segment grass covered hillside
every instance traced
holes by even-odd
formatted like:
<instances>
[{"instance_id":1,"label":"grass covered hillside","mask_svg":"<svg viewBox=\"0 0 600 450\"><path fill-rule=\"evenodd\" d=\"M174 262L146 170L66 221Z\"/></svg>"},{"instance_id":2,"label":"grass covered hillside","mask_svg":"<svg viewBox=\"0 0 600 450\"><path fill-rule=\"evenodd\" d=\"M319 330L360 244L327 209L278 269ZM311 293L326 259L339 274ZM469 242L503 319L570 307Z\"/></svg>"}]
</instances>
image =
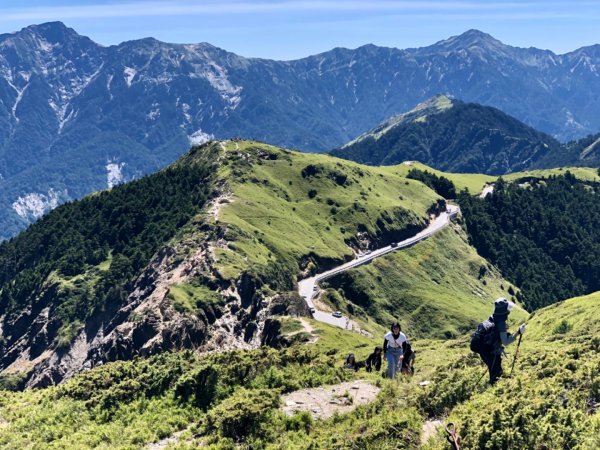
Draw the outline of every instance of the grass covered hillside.
<instances>
[{"instance_id":1,"label":"grass covered hillside","mask_svg":"<svg viewBox=\"0 0 600 450\"><path fill-rule=\"evenodd\" d=\"M599 294L573 299L537 311L529 320L512 377L508 377L516 346L510 345L504 365L507 375L491 388L479 377L485 370L479 359L468 351L468 336L443 341L413 340L417 352L416 375L394 381L384 380L377 374L341 370L343 356L353 350L362 361L378 340L311 321L313 343L300 343L287 350L266 349L230 352L199 357L187 352L155 356L145 360L111 363L81 374L59 387L16 393L4 392L0 399L0 445L7 448L77 448L145 448L153 442L169 449L211 448L216 449L318 449L449 449L442 430L424 433L432 419L456 422L463 449L528 449L549 448L596 449L600 444L599 385L600 353L597 305ZM299 389L333 384L360 378L382 388L374 401L345 414L336 414L325 420L315 420L307 411L288 416L281 411L282 395ZM287 331L296 333L297 320L288 318ZM508 327L513 330L519 322L512 316ZM340 391L340 399L349 395Z\"/></svg>"},{"instance_id":2,"label":"grass covered hillside","mask_svg":"<svg viewBox=\"0 0 600 450\"><path fill-rule=\"evenodd\" d=\"M42 282L45 304L34 296L21 315L3 323L2 336L10 338L27 317L32 323L20 331L32 339L25 352L41 349L53 322L40 319L66 305L88 306L77 296L57 297L68 288L94 293L131 253L161 223L169 233L156 238L157 248L132 282L120 282L130 293L110 315L109 303L98 305L80 325L75 319L75 341L54 354L61 364L84 361L89 370L64 372L61 385L12 393L27 381L23 371L7 370L0 373L0 448L257 449L445 449L449 447L435 421L457 423L464 449L594 449L600 447L600 358L598 294L573 299L527 314L520 306L510 314L509 330L527 320L529 324L512 377L504 377L493 388L485 385L483 364L467 348L474 326L490 314L495 297L518 298L517 288L504 280L498 270L470 248L460 221L412 247L394 252L324 282L317 302L349 313L367 334L333 327L306 317L291 317L274 307L296 297L296 280L352 258L353 252L397 241L423 227L439 197L418 181L405 178L404 167L369 168L323 155L302 154L250 141L225 141L198 146L163 173L178 173L176 180L153 187L152 194L126 184L136 196L115 198L141 202L152 217L140 216L142 234L127 235L130 247L111 244L98 260L86 259L77 274L40 251L31 268L51 268ZM344 358L351 351L363 362L394 318L400 320L417 353L415 376L386 381L379 373L341 369ZM330 405L356 406L354 410L318 417L308 404L295 403L302 411L286 415L287 395L307 388L337 389ZM373 399L357 407L350 388L339 388L340 383L362 380L374 390ZM36 236L42 241L75 235L67 225L53 227L51 236L41 220ZM163 196L191 209L179 225L171 225L170 203ZM85 221L76 202L47 217L53 224L64 210ZM516 345L511 345L504 366L508 376ZM95 322L101 322L104 341L92 334ZM201 172L206 178L192 182L183 175ZM259 346L268 328L271 347ZM6 280L3 292L12 292L16 281ZM104 192L85 200L94 201L114 195ZM122 210L124 224L137 222ZM81 347L88 351L87 359L78 359ZM92 356L105 351L110 358L96 359ZM4 349L18 348L3 339ZM35 363L22 355L16 361ZM202 353L181 348L212 350ZM89 348L83 345L93 335Z\"/></svg>"},{"instance_id":3,"label":"grass covered hillside","mask_svg":"<svg viewBox=\"0 0 600 450\"><path fill-rule=\"evenodd\" d=\"M44 386L58 382L82 369L108 360L127 359L175 348L209 345L234 347L259 345L270 299L283 292L294 291L297 278L352 259L355 251L381 245L411 236L427 225L430 211L440 205L441 198L418 182L384 170L369 168L323 155L305 154L250 141L225 141L198 146L168 168L146 178L61 206L17 237L0 245L0 263L7 268L0 276L0 368L19 375L29 385Z\"/></svg>"},{"instance_id":4,"label":"grass covered hillside","mask_svg":"<svg viewBox=\"0 0 600 450\"><path fill-rule=\"evenodd\" d=\"M597 293L572 299L541 309L532 315L527 332L524 336L513 376L502 380L492 388L485 389L474 383L480 371L472 367L466 354L451 369L440 373L436 380L437 386L421 400L424 404L437 398L455 399L457 394L467 400L458 402L450 408L455 400L449 402L445 409L451 411L448 420L457 423L462 441L461 448L471 449L480 448L498 449L527 448L533 449L546 448L596 449L600 447L600 334L598 305L600 294ZM438 443L427 448L446 449L447 444L440 438ZM445 408L428 407L430 414L437 414ZM513 360L514 350L511 345L509 362Z\"/></svg>"},{"instance_id":5,"label":"grass covered hillside","mask_svg":"<svg viewBox=\"0 0 600 450\"><path fill-rule=\"evenodd\" d=\"M218 268L223 277L235 277L245 270L261 271L274 277L283 272L294 275L301 271L319 271L354 257L352 247L358 249L379 246L411 236L427 224L429 212L438 201L439 197L420 183L392 172L336 159L325 155L298 153L254 142L242 141L228 141L222 145L224 152L219 176L223 183L223 203L219 211L218 225L225 229L224 238L228 243L216 250Z\"/></svg>"},{"instance_id":6,"label":"grass covered hillside","mask_svg":"<svg viewBox=\"0 0 600 450\"><path fill-rule=\"evenodd\" d=\"M466 236L458 226L444 230L410 248L378 258L371 263L341 274L324 282L322 287L327 287L322 298L334 308L346 311L354 318L374 321L387 327L396 319L400 321L405 332L412 337L433 337L441 339L459 336L472 329L490 314L494 300L500 296L515 300L517 289L503 279L494 267L478 255L466 242ZM528 315L520 308L513 316L523 319Z\"/></svg>"},{"instance_id":7,"label":"grass covered hillside","mask_svg":"<svg viewBox=\"0 0 600 450\"><path fill-rule=\"evenodd\" d=\"M416 180L406 178L402 167L367 167L321 155L295 153L256 143L230 141L225 143L220 175L226 182L223 186L223 201L216 226L223 229L224 243L215 249L217 270L222 278L239 277L246 272L260 280L260 287L266 296L276 291L293 289L289 273L303 276L324 270L353 256L353 250L381 246L414 234L425 222L428 212L439 199L432 191ZM319 297L323 303L347 313L365 329L378 332L396 318L401 319L411 336L450 337L470 328L489 312L490 304L499 296L513 297L517 291L469 247L464 234L457 229L444 232L409 249L394 253L328 281L323 287L331 286Z\"/></svg>"},{"instance_id":8,"label":"grass covered hillside","mask_svg":"<svg viewBox=\"0 0 600 450\"><path fill-rule=\"evenodd\" d=\"M450 180L454 185L457 192L467 189L471 195L475 195L483 190L486 184L495 183L499 177L481 174L443 172L416 161L410 161L394 166L387 166L381 169L387 169L394 173L407 176L409 172L415 169L420 171L432 173L439 177L444 177ZM598 169L589 167L563 167L554 169L541 169L510 173L502 175L502 178L507 181L516 181L521 179L534 178L547 178L554 175L563 175L568 171L577 178L584 181L600 181L600 177L598 173Z\"/></svg>"}]
</instances>

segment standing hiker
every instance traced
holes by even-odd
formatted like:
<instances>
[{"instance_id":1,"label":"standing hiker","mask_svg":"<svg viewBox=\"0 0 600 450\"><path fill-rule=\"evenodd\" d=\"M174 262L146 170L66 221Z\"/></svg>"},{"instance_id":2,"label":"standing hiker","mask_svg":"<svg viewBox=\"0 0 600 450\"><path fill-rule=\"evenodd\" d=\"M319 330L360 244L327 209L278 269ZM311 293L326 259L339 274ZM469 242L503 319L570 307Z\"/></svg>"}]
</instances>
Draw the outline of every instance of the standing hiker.
<instances>
[{"instance_id":1,"label":"standing hiker","mask_svg":"<svg viewBox=\"0 0 600 450\"><path fill-rule=\"evenodd\" d=\"M385 334L384 339L383 349L388 364L387 373L388 378L395 378L396 373L400 371L400 367L403 356L403 344L406 340L406 336L401 331L400 323L396 322L391 325L391 331Z\"/></svg>"},{"instance_id":2,"label":"standing hiker","mask_svg":"<svg viewBox=\"0 0 600 450\"><path fill-rule=\"evenodd\" d=\"M493 385L503 373L502 364L502 354L505 346L515 341L517 337L525 332L525 324L522 324L515 333L511 335L507 331L506 321L511 310L514 306L514 303L508 301L504 298L498 298L495 302L493 314L485 321L478 325L478 327L471 340L471 350L478 353L488 368L489 374L489 383Z\"/></svg>"}]
</instances>

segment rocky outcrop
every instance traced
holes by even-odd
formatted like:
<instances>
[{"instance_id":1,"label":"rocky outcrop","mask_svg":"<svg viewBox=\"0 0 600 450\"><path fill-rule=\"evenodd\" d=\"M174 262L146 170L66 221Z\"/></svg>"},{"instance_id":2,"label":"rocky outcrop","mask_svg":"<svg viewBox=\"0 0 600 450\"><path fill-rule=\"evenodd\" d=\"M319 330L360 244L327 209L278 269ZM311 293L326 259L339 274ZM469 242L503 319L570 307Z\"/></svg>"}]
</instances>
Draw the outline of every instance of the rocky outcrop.
<instances>
[{"instance_id":1,"label":"rocky outcrop","mask_svg":"<svg viewBox=\"0 0 600 450\"><path fill-rule=\"evenodd\" d=\"M234 280L225 278L216 268L216 248L227 247L226 226L218 221L219 209L223 204L233 200L225 180L215 182L214 191L201 216L175 242L163 247L129 286L114 286L122 292L111 297L83 323L64 324L57 319L61 301L58 293L65 280L51 277L30 307L11 317L0 317L0 371L4 374L16 373L27 374L25 387L42 387L57 384L79 372L108 362L143 357L170 350L190 349L200 352L220 351L226 349L248 349L260 346L265 321L269 314L270 299L264 297L264 276L248 269ZM195 307L187 308L176 303L171 292L176 285L195 285L203 285L215 294L206 302L199 301ZM293 289L292 275L280 271L275 274L284 280L277 280L286 290Z\"/></svg>"},{"instance_id":2,"label":"rocky outcrop","mask_svg":"<svg viewBox=\"0 0 600 450\"><path fill-rule=\"evenodd\" d=\"M124 301L105 305L104 310L94 315L81 326L70 343L60 345L57 333L60 324L54 319L56 306L50 301L56 286L48 286L44 294L35 306L13 318L0 318L1 329L10 330L10 335L4 336L1 342L0 368L6 373L28 373L26 387L43 387L59 383L79 372L110 361L131 359L137 356L143 357L170 350L189 349L200 351L211 351L235 348L254 348L260 345L262 329L266 318L268 302L258 292L262 282L248 274L241 276L235 284L212 278L217 291L224 299L223 306L209 305L197 314L177 311L168 295L171 286L214 275L211 241L205 237L196 241L182 242L175 247L164 247L135 281L132 291Z\"/></svg>"}]
</instances>

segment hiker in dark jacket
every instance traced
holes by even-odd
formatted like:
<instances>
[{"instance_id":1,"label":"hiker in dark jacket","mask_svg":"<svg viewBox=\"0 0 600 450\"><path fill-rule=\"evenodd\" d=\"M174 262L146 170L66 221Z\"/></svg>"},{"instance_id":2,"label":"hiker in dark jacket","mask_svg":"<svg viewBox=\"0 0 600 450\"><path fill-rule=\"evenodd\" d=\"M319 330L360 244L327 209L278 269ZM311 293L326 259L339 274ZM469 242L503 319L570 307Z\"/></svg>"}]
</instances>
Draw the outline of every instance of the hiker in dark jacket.
<instances>
[{"instance_id":1,"label":"hiker in dark jacket","mask_svg":"<svg viewBox=\"0 0 600 450\"><path fill-rule=\"evenodd\" d=\"M414 372L413 364L416 357L416 353L412 349L410 342L408 340L403 343L403 355L401 371L403 374L412 375Z\"/></svg>"},{"instance_id":2,"label":"hiker in dark jacket","mask_svg":"<svg viewBox=\"0 0 600 450\"><path fill-rule=\"evenodd\" d=\"M365 365L367 372L372 372L373 370L380 371L382 363L382 347L376 346L373 353L369 355L365 363Z\"/></svg>"},{"instance_id":3,"label":"hiker in dark jacket","mask_svg":"<svg viewBox=\"0 0 600 450\"><path fill-rule=\"evenodd\" d=\"M514 303L508 301L504 298L498 298L495 302L493 314L487 320L480 324L471 341L471 350L478 353L488 368L489 374L489 383L493 385L503 373L502 364L502 357L504 346L512 343L521 334L525 333L525 324L522 324L514 334L509 334L507 330L506 322L511 309L514 307Z\"/></svg>"},{"instance_id":4,"label":"hiker in dark jacket","mask_svg":"<svg viewBox=\"0 0 600 450\"><path fill-rule=\"evenodd\" d=\"M356 361L354 353L350 353L347 358L343 366L346 369L350 369L356 371L360 368Z\"/></svg>"}]
</instances>

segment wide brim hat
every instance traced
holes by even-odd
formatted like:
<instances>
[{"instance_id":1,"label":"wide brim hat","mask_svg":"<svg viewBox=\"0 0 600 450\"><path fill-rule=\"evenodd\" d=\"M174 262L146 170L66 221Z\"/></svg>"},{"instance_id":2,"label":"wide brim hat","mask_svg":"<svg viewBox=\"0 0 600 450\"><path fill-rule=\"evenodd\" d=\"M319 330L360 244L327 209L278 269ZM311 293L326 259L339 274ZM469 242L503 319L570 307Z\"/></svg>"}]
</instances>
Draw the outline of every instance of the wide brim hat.
<instances>
[{"instance_id":1,"label":"wide brim hat","mask_svg":"<svg viewBox=\"0 0 600 450\"><path fill-rule=\"evenodd\" d=\"M510 312L515 305L513 302L509 301L505 298L500 297L496 300L494 304L494 309L493 316L508 316Z\"/></svg>"}]
</instances>

